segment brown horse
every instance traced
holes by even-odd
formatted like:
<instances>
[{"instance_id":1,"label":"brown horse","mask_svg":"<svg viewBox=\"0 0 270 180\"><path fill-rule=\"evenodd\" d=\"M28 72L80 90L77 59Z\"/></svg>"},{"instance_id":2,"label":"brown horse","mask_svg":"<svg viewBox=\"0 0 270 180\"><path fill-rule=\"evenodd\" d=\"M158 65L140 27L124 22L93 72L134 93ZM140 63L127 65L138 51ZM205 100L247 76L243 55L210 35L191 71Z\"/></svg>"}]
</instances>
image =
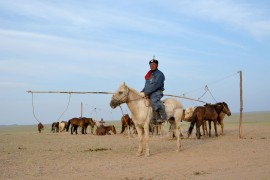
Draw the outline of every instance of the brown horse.
<instances>
[{"instance_id":1,"label":"brown horse","mask_svg":"<svg viewBox=\"0 0 270 180\"><path fill-rule=\"evenodd\" d=\"M71 133L72 135L75 130L76 134L78 134L77 130L79 126L80 128L81 126L82 131L81 129L82 134L87 134L87 128L89 124L91 127L91 132L93 135L93 129L96 124L96 122L91 118L82 117L80 118L73 118L68 121L67 130L68 132L70 125L71 127Z\"/></svg>"},{"instance_id":2,"label":"brown horse","mask_svg":"<svg viewBox=\"0 0 270 180\"><path fill-rule=\"evenodd\" d=\"M218 122L218 118L220 113L222 112L230 116L231 114L230 110L228 106L225 102L220 102L222 103L210 104L206 104L203 106L198 106L194 111L192 116L192 120L188 131L188 136L190 136L194 127L195 122L196 124L196 134L198 139L200 139L200 126L204 123L202 122L207 120L209 125L209 136L211 136L211 121L213 121L215 130L215 135L218 136L217 131L216 123Z\"/></svg>"},{"instance_id":3,"label":"brown horse","mask_svg":"<svg viewBox=\"0 0 270 180\"><path fill-rule=\"evenodd\" d=\"M93 134L94 127L97 126L96 120L95 122L92 118L84 118L86 117L83 118L85 122L84 131L86 135L87 133L87 127L90 126L91 128L91 134Z\"/></svg>"},{"instance_id":4,"label":"brown horse","mask_svg":"<svg viewBox=\"0 0 270 180\"><path fill-rule=\"evenodd\" d=\"M124 114L121 119L122 127L122 129L120 133L121 134L127 129L129 134L127 135L130 135L130 132L132 126L134 132L135 127L133 121L132 122L132 118L130 118L128 114Z\"/></svg>"},{"instance_id":5,"label":"brown horse","mask_svg":"<svg viewBox=\"0 0 270 180\"><path fill-rule=\"evenodd\" d=\"M43 131L44 129L44 127L42 123L39 123L38 126L38 130L40 134L42 129Z\"/></svg>"},{"instance_id":6,"label":"brown horse","mask_svg":"<svg viewBox=\"0 0 270 180\"><path fill-rule=\"evenodd\" d=\"M115 134L116 134L116 130L114 125L107 126L101 125L97 127L96 131L96 135L107 135L105 134L111 135L110 132L111 131Z\"/></svg>"}]
</instances>

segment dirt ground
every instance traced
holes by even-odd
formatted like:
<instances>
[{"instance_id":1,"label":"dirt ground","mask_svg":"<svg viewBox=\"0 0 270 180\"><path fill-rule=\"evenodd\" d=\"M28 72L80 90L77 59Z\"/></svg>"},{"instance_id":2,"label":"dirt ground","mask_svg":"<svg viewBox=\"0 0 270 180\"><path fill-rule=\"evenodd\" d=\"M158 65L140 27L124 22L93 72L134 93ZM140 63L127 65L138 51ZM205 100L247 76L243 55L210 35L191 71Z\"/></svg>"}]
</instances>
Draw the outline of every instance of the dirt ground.
<instances>
[{"instance_id":1,"label":"dirt ground","mask_svg":"<svg viewBox=\"0 0 270 180\"><path fill-rule=\"evenodd\" d=\"M176 152L176 140L170 140L166 134L168 129L167 124L163 128L161 136L154 135L150 137L150 157L136 157L138 142L136 135L129 139L127 135L120 134L120 122L112 121L107 121L107 125L114 124L117 128L118 133L114 135L98 136L90 134L84 135L80 134L76 135L72 135L68 132L60 133L50 133L50 125L46 125L45 130L40 133L37 132L37 125L21 126L0 126L0 179L122 179L127 180L136 179L167 179L171 180L176 179L245 179L270 179L270 113L252 113L244 115L243 124L243 138L239 139L239 116L235 114L230 117L225 117L225 134L217 137L204 137L200 140L196 140L195 135L188 139L183 137L181 152ZM185 137L188 126L188 123L183 123L181 129ZM217 131L220 133L220 126ZM211 133L214 134L213 128Z\"/></svg>"}]
</instances>

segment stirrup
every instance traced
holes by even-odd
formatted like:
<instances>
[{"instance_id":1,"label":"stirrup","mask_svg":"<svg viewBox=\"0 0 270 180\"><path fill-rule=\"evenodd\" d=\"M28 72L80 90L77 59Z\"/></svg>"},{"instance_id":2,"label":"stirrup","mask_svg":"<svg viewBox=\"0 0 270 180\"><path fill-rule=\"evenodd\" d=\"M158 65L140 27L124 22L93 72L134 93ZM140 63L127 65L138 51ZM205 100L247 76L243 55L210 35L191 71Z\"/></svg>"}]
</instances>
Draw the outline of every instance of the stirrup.
<instances>
[{"instance_id":1,"label":"stirrup","mask_svg":"<svg viewBox=\"0 0 270 180\"><path fill-rule=\"evenodd\" d=\"M163 123L167 120L165 119L159 119L155 122L159 123Z\"/></svg>"}]
</instances>

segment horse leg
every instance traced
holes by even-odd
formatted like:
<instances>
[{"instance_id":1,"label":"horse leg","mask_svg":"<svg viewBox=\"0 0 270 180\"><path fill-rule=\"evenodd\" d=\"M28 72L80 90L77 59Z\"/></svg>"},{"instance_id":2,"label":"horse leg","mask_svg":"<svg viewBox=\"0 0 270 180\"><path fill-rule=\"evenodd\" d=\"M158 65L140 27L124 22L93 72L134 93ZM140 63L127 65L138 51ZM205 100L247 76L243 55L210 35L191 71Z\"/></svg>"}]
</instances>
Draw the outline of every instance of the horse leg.
<instances>
[{"instance_id":1,"label":"horse leg","mask_svg":"<svg viewBox=\"0 0 270 180\"><path fill-rule=\"evenodd\" d=\"M122 129L120 133L121 135L125 130L125 126L126 125L122 124Z\"/></svg>"},{"instance_id":2,"label":"horse leg","mask_svg":"<svg viewBox=\"0 0 270 180\"><path fill-rule=\"evenodd\" d=\"M84 134L85 134L84 126L82 126L81 129L81 133Z\"/></svg>"},{"instance_id":3,"label":"horse leg","mask_svg":"<svg viewBox=\"0 0 270 180\"><path fill-rule=\"evenodd\" d=\"M129 140L131 136L130 128L129 124L127 127L128 135Z\"/></svg>"},{"instance_id":4,"label":"horse leg","mask_svg":"<svg viewBox=\"0 0 270 180\"><path fill-rule=\"evenodd\" d=\"M206 125L207 127L206 121L202 121L202 125L203 135L204 136L208 135L207 129Z\"/></svg>"},{"instance_id":5,"label":"horse leg","mask_svg":"<svg viewBox=\"0 0 270 180\"><path fill-rule=\"evenodd\" d=\"M138 139L139 145L138 150L136 154L136 156L141 156L143 151L142 145L143 143L143 136L142 138L143 129L141 127L140 128L138 124L135 125L138 135Z\"/></svg>"},{"instance_id":6,"label":"horse leg","mask_svg":"<svg viewBox=\"0 0 270 180\"><path fill-rule=\"evenodd\" d=\"M216 123L217 125L217 120L213 120L215 131L215 136L218 136L217 130L217 126Z\"/></svg>"},{"instance_id":7,"label":"horse leg","mask_svg":"<svg viewBox=\"0 0 270 180\"><path fill-rule=\"evenodd\" d=\"M206 121L203 121L202 126L203 132L203 134L205 137L207 132Z\"/></svg>"},{"instance_id":8,"label":"horse leg","mask_svg":"<svg viewBox=\"0 0 270 180\"><path fill-rule=\"evenodd\" d=\"M161 135L161 123L158 127L158 135Z\"/></svg>"},{"instance_id":9,"label":"horse leg","mask_svg":"<svg viewBox=\"0 0 270 180\"><path fill-rule=\"evenodd\" d=\"M181 147L181 143L180 132L180 120L182 119L177 120L179 121L175 121L175 126L176 124L175 130L176 131L174 131L177 138L177 146L176 144L177 148L176 151L179 152Z\"/></svg>"},{"instance_id":10,"label":"horse leg","mask_svg":"<svg viewBox=\"0 0 270 180\"><path fill-rule=\"evenodd\" d=\"M202 123L203 120L200 120L196 122L196 131L197 139L200 139L201 134L200 131L200 127Z\"/></svg>"},{"instance_id":11,"label":"horse leg","mask_svg":"<svg viewBox=\"0 0 270 180\"><path fill-rule=\"evenodd\" d=\"M206 120L205 122L205 127L206 135L208 135L207 124ZM208 123L210 123L209 120Z\"/></svg>"},{"instance_id":12,"label":"horse leg","mask_svg":"<svg viewBox=\"0 0 270 180\"><path fill-rule=\"evenodd\" d=\"M93 134L94 126L91 126L91 134Z\"/></svg>"},{"instance_id":13,"label":"horse leg","mask_svg":"<svg viewBox=\"0 0 270 180\"><path fill-rule=\"evenodd\" d=\"M169 139L173 139L175 136L175 131L176 127L175 122L171 123L170 121L169 134Z\"/></svg>"},{"instance_id":14,"label":"horse leg","mask_svg":"<svg viewBox=\"0 0 270 180\"><path fill-rule=\"evenodd\" d=\"M222 119L220 123L221 127L221 135L223 135L224 124Z\"/></svg>"},{"instance_id":15,"label":"horse leg","mask_svg":"<svg viewBox=\"0 0 270 180\"><path fill-rule=\"evenodd\" d=\"M209 127L209 137L211 137L211 121L210 120L208 121Z\"/></svg>"},{"instance_id":16,"label":"horse leg","mask_svg":"<svg viewBox=\"0 0 270 180\"><path fill-rule=\"evenodd\" d=\"M146 148L145 157L149 157L150 156L149 141L149 125L150 124L144 126L144 128L145 132L144 137Z\"/></svg>"}]
</instances>

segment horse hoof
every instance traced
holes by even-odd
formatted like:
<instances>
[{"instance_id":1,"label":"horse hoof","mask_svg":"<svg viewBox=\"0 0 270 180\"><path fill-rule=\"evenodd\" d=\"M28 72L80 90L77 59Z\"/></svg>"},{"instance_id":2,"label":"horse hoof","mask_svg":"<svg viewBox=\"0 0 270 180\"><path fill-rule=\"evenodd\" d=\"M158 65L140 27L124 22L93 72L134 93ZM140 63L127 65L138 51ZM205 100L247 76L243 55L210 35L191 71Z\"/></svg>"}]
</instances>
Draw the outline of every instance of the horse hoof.
<instances>
[{"instance_id":1,"label":"horse hoof","mask_svg":"<svg viewBox=\"0 0 270 180\"><path fill-rule=\"evenodd\" d=\"M140 152L136 153L137 158L138 157L142 156L142 153L138 153Z\"/></svg>"},{"instance_id":2,"label":"horse hoof","mask_svg":"<svg viewBox=\"0 0 270 180\"><path fill-rule=\"evenodd\" d=\"M149 157L150 155L151 154L147 153L146 152L145 157Z\"/></svg>"},{"instance_id":3,"label":"horse hoof","mask_svg":"<svg viewBox=\"0 0 270 180\"><path fill-rule=\"evenodd\" d=\"M146 150L145 157L149 157L150 155L150 151L148 150Z\"/></svg>"}]
</instances>

